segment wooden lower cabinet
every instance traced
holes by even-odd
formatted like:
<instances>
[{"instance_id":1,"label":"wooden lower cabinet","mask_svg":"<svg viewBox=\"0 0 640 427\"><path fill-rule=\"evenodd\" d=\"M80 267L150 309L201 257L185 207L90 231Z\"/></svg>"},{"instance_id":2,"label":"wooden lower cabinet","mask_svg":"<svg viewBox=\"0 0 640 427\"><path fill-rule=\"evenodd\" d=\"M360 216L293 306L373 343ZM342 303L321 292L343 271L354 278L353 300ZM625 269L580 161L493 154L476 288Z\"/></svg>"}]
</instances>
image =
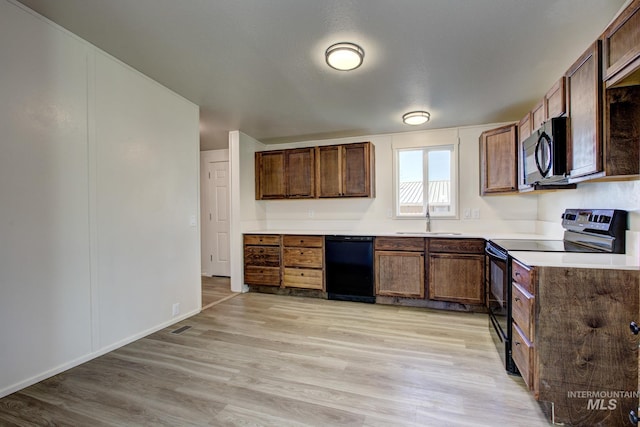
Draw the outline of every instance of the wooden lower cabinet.
<instances>
[{"instance_id":1,"label":"wooden lower cabinet","mask_svg":"<svg viewBox=\"0 0 640 427\"><path fill-rule=\"evenodd\" d=\"M424 256L422 252L381 251L375 251L375 273L376 295L420 298L424 298Z\"/></svg>"},{"instance_id":2,"label":"wooden lower cabinet","mask_svg":"<svg viewBox=\"0 0 640 427\"><path fill-rule=\"evenodd\" d=\"M282 254L283 258L283 276L282 285L286 287L324 290L324 236L285 235L283 238Z\"/></svg>"},{"instance_id":3,"label":"wooden lower cabinet","mask_svg":"<svg viewBox=\"0 0 640 427\"><path fill-rule=\"evenodd\" d=\"M514 290L513 303L523 303L513 309L513 339L512 352L515 363L549 418L560 424L576 426L629 426L629 412L638 410L638 339L629 330L629 323L638 316L639 305L640 271L603 269L551 267L530 267L518 262L512 266ZM516 271L529 272L529 277L516 276ZM531 319L527 325L527 315Z\"/></svg>"},{"instance_id":4,"label":"wooden lower cabinet","mask_svg":"<svg viewBox=\"0 0 640 427\"><path fill-rule=\"evenodd\" d=\"M478 255L435 253L430 253L428 261L429 265L429 299L470 304L484 304L484 288L483 284L484 272L484 255Z\"/></svg>"},{"instance_id":5,"label":"wooden lower cabinet","mask_svg":"<svg viewBox=\"0 0 640 427\"><path fill-rule=\"evenodd\" d=\"M281 240L279 235L244 235L244 282L249 285L276 286L280 286L281 282L281 255L280 242Z\"/></svg>"},{"instance_id":6,"label":"wooden lower cabinet","mask_svg":"<svg viewBox=\"0 0 640 427\"><path fill-rule=\"evenodd\" d=\"M425 242L424 238L410 237L377 237L374 244L375 280L375 293L379 296L386 296L416 298L424 298L424 248Z\"/></svg>"},{"instance_id":7,"label":"wooden lower cabinet","mask_svg":"<svg viewBox=\"0 0 640 427\"><path fill-rule=\"evenodd\" d=\"M466 304L482 305L484 301L484 263L485 259L484 252L484 239L442 239L432 238L427 241L428 255L427 259L428 277L428 299Z\"/></svg>"}]
</instances>

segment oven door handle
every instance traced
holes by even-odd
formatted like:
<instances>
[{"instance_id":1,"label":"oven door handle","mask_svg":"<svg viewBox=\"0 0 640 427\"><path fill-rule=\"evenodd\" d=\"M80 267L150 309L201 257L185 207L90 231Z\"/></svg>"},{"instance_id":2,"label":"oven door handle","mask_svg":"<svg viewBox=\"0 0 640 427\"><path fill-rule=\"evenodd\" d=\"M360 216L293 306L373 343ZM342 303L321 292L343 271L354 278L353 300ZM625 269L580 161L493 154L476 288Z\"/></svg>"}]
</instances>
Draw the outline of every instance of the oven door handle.
<instances>
[{"instance_id":1,"label":"oven door handle","mask_svg":"<svg viewBox=\"0 0 640 427\"><path fill-rule=\"evenodd\" d=\"M491 246L486 246L485 249L485 253L490 257L498 259L503 261L507 261L507 256L504 254L498 251L494 248Z\"/></svg>"}]
</instances>

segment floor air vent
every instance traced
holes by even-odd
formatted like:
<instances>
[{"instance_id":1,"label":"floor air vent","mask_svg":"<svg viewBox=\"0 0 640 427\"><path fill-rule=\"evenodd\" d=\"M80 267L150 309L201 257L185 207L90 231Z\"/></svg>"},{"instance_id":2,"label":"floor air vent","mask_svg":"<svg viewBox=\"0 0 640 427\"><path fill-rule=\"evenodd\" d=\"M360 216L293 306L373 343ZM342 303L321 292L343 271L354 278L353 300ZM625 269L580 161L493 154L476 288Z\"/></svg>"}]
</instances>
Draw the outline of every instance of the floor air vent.
<instances>
[{"instance_id":1,"label":"floor air vent","mask_svg":"<svg viewBox=\"0 0 640 427\"><path fill-rule=\"evenodd\" d=\"M192 328L190 327L192 326L183 326L177 329L172 331L171 333L174 334L180 334Z\"/></svg>"}]
</instances>

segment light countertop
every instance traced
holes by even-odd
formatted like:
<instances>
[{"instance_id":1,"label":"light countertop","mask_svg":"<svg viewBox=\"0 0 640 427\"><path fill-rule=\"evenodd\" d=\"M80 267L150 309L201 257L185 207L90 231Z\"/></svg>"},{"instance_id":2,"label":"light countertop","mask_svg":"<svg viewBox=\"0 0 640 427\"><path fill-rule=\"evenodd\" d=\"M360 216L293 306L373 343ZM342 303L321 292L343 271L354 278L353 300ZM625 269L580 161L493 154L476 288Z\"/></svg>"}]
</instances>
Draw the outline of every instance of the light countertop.
<instances>
[{"instance_id":1,"label":"light countertop","mask_svg":"<svg viewBox=\"0 0 640 427\"><path fill-rule=\"evenodd\" d=\"M600 269L640 270L640 261L638 256L622 254L586 253L544 252L509 251L510 255L521 262L530 266L555 267L587 268Z\"/></svg>"}]
</instances>

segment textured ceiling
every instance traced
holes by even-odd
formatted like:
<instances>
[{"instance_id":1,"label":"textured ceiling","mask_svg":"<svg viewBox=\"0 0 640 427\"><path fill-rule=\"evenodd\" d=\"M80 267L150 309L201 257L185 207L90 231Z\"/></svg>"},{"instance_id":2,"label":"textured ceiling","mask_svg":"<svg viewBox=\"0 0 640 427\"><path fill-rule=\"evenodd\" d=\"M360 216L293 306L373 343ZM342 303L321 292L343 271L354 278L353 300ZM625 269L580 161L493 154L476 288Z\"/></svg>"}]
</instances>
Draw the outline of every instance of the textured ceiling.
<instances>
[{"instance_id":1,"label":"textured ceiling","mask_svg":"<svg viewBox=\"0 0 640 427\"><path fill-rule=\"evenodd\" d=\"M226 148L229 130L239 130L266 143L416 130L519 120L597 37L626 1L622 0L180 0L20 0L24 4L201 106L201 149ZM364 65L353 72L339 72L324 64L324 49L334 42L353 41L365 49ZM419 108L431 111L431 122L411 128L401 123L402 113Z\"/></svg>"}]
</instances>

